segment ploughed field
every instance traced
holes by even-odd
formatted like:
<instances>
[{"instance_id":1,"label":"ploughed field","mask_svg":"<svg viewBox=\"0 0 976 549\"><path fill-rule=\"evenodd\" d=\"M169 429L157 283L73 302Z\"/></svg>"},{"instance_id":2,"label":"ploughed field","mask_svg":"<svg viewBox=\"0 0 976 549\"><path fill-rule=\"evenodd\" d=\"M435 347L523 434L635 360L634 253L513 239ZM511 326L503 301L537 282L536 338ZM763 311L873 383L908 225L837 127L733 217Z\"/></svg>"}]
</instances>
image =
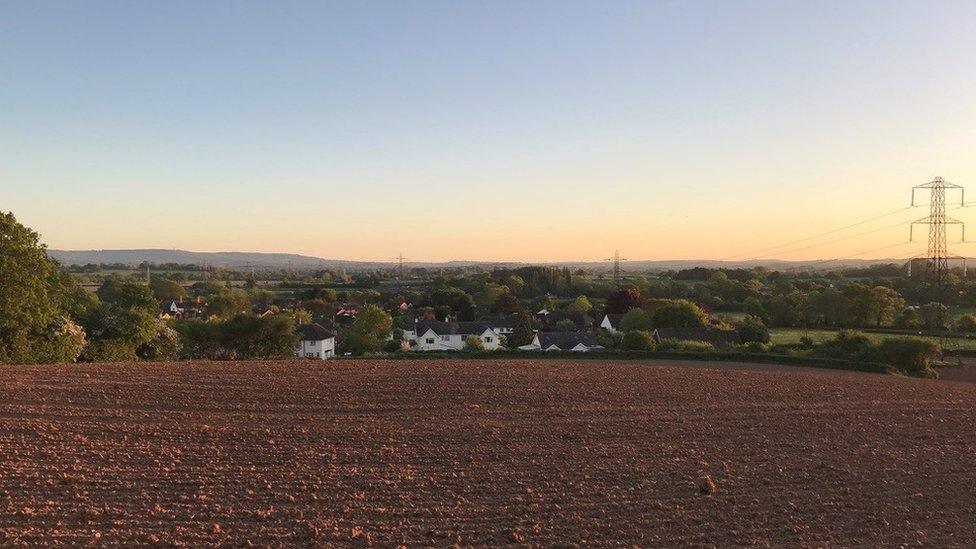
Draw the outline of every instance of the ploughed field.
<instances>
[{"instance_id":1,"label":"ploughed field","mask_svg":"<svg viewBox=\"0 0 976 549\"><path fill-rule=\"evenodd\" d=\"M643 545L969 545L976 537L976 385L789 367L665 362L517 360L359 361L339 360L330 362L151 364L1 367L0 380L0 545L344 545L607 545L621 543Z\"/></svg>"}]
</instances>

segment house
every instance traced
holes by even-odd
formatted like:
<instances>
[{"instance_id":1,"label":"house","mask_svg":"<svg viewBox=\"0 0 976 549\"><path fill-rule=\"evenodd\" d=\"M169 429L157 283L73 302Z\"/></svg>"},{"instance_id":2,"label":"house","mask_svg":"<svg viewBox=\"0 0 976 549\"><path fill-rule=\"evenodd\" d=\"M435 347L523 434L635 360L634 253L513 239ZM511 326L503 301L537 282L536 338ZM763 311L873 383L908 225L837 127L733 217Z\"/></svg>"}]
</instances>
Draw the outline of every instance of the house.
<instances>
[{"instance_id":1,"label":"house","mask_svg":"<svg viewBox=\"0 0 976 549\"><path fill-rule=\"evenodd\" d=\"M616 334L621 332L620 323L624 315L622 314L605 314L599 326L599 328L603 329L612 334Z\"/></svg>"},{"instance_id":2,"label":"house","mask_svg":"<svg viewBox=\"0 0 976 549\"><path fill-rule=\"evenodd\" d=\"M194 318L203 316L205 307L205 303L201 297L191 300L171 301L169 305L164 305L161 309L159 317L162 319L177 319Z\"/></svg>"},{"instance_id":3,"label":"house","mask_svg":"<svg viewBox=\"0 0 976 549\"><path fill-rule=\"evenodd\" d=\"M731 330L723 330L712 328L657 328L652 334L656 342L660 343L667 340L678 341L691 341L711 344L714 347L719 348L732 346L740 343L738 332Z\"/></svg>"},{"instance_id":4,"label":"house","mask_svg":"<svg viewBox=\"0 0 976 549\"><path fill-rule=\"evenodd\" d=\"M501 335L508 335L514 333L517 316L516 314L507 315L501 314L496 315L485 316L478 319L477 322L488 325L490 327L497 333Z\"/></svg>"},{"instance_id":5,"label":"house","mask_svg":"<svg viewBox=\"0 0 976 549\"><path fill-rule=\"evenodd\" d=\"M531 343L527 345L519 347L520 350L529 351L566 351L587 352L591 350L604 349L597 340L596 335L590 332L580 331L578 332L540 332L535 335Z\"/></svg>"},{"instance_id":6,"label":"house","mask_svg":"<svg viewBox=\"0 0 976 549\"><path fill-rule=\"evenodd\" d=\"M550 311L548 314L540 318L544 330L555 330L559 323L567 320L572 322L578 331L587 331L592 329L595 322L594 318L588 314L580 312Z\"/></svg>"},{"instance_id":7,"label":"house","mask_svg":"<svg viewBox=\"0 0 976 549\"><path fill-rule=\"evenodd\" d=\"M482 340L485 350L494 350L500 348L500 335L488 325L480 322L417 322L413 330L404 330L404 339L412 344L412 349L422 351L464 350L466 338L473 336Z\"/></svg>"},{"instance_id":8,"label":"house","mask_svg":"<svg viewBox=\"0 0 976 549\"><path fill-rule=\"evenodd\" d=\"M302 358L320 359L321 360L333 357L335 356L335 334L318 324L301 324L296 328L299 335L299 344L295 351L295 356Z\"/></svg>"}]
</instances>

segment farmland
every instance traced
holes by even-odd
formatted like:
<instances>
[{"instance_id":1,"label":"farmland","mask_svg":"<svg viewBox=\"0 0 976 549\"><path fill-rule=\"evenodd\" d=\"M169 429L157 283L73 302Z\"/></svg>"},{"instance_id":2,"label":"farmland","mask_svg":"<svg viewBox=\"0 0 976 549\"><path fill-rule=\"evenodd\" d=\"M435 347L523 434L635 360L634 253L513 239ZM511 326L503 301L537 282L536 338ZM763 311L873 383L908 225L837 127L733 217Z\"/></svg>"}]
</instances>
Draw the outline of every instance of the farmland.
<instances>
[{"instance_id":1,"label":"farmland","mask_svg":"<svg viewBox=\"0 0 976 549\"><path fill-rule=\"evenodd\" d=\"M391 361L343 360L330 362L204 363L2 367L0 403L0 545L63 545L358 544L399 545L504 544L775 545L959 545L976 538L973 454L976 449L976 384L775 366L615 361Z\"/></svg>"}]
</instances>

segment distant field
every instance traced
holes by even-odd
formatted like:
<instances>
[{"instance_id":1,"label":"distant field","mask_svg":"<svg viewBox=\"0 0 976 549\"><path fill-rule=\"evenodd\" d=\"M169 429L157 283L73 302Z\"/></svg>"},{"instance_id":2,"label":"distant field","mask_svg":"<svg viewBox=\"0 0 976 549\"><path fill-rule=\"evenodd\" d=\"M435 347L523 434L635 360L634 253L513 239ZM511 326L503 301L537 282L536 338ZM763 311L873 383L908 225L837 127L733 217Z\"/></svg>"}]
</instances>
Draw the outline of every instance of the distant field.
<instances>
[{"instance_id":1,"label":"distant field","mask_svg":"<svg viewBox=\"0 0 976 549\"><path fill-rule=\"evenodd\" d=\"M771 342L775 344L798 344L803 336L807 336L817 343L833 338L839 330L783 328L774 328L770 330ZM938 343L948 350L955 349L976 350L976 339L960 338L956 337L946 338L919 336ZM904 334L867 333L867 335L880 339L895 337L904 337Z\"/></svg>"},{"instance_id":2,"label":"distant field","mask_svg":"<svg viewBox=\"0 0 976 549\"><path fill-rule=\"evenodd\" d=\"M973 452L976 447L976 385L847 372L729 363L522 360L344 361L326 362L206 363L0 367L0 546L350 546L590 545L653 546L952 546L976 540Z\"/></svg>"}]
</instances>

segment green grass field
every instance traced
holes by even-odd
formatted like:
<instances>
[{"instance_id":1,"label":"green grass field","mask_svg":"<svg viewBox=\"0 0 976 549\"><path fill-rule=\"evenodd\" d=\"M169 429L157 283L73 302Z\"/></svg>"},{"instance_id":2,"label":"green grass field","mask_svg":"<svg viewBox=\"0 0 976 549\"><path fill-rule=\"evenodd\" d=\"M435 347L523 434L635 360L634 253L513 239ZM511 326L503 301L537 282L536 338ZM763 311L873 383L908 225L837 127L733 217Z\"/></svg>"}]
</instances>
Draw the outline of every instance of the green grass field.
<instances>
[{"instance_id":1,"label":"green grass field","mask_svg":"<svg viewBox=\"0 0 976 549\"><path fill-rule=\"evenodd\" d=\"M785 328L774 328L770 330L772 344L797 344L804 335L810 337L816 344L834 337L838 330L820 329ZM921 336L939 343L945 350L961 349L976 350L976 339L958 338L959 337L944 338L928 336ZM868 336L880 339L895 337L904 337L900 334L867 333Z\"/></svg>"}]
</instances>

